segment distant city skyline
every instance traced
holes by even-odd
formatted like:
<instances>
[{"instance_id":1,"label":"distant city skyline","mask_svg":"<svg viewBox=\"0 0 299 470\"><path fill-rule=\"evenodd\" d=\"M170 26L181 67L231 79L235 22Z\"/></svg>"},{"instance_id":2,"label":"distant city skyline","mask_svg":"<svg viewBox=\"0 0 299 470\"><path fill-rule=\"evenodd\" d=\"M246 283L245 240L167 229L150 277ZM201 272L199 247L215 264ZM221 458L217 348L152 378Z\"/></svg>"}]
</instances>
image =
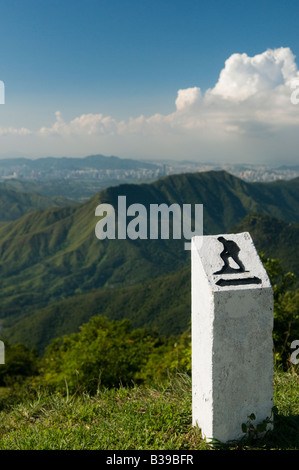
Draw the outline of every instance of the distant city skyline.
<instances>
[{"instance_id":1,"label":"distant city skyline","mask_svg":"<svg viewBox=\"0 0 299 470\"><path fill-rule=\"evenodd\" d=\"M92 154L116 155L121 158L189 160L226 163L298 164L299 102L290 99L299 85L298 60L299 52L298 25L299 4L289 1L255 1L249 2L212 0L207 2L193 0L127 0L59 0L0 0L2 52L0 66L0 80L5 84L5 104L0 104L0 158L22 156L36 158L46 156L62 156L79 157Z\"/></svg>"}]
</instances>

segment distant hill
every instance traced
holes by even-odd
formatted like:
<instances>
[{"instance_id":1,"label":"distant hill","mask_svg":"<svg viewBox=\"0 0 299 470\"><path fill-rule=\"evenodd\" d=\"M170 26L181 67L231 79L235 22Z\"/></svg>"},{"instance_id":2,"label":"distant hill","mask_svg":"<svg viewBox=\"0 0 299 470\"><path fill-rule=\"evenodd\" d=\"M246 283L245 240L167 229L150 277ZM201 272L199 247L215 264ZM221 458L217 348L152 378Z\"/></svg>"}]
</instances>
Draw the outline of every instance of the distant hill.
<instances>
[{"instance_id":1,"label":"distant hill","mask_svg":"<svg viewBox=\"0 0 299 470\"><path fill-rule=\"evenodd\" d=\"M81 202L85 200L106 187L123 183L144 182L150 182L165 174L162 166L153 163L131 159L120 158L115 156L92 155L83 158L59 157L48 157L35 159L23 158L0 159L0 173L1 185L6 188L18 191L34 193L49 197L59 196Z\"/></svg>"},{"instance_id":2,"label":"distant hill","mask_svg":"<svg viewBox=\"0 0 299 470\"><path fill-rule=\"evenodd\" d=\"M4 335L15 336L17 327L25 333L26 318L33 315L36 320L39 311L42 321L59 323L59 317L51 316L51 306L56 309L54 304L95 290L108 289L103 298L113 300L121 288L132 286L132 294L136 297L133 286L190 267L190 252L184 250L184 240L98 240L95 236L95 210L98 204L105 202L117 207L117 197L124 194L127 198L127 205L138 202L148 208L151 203L204 204L204 234L229 233L233 227L242 222L245 230L244 218L252 213L259 213L280 219L286 223L299 224L298 202L299 198L299 179L272 183L247 183L223 171L213 172L168 176L150 184L132 185L128 184L108 188L96 194L86 202L73 207L51 208L27 214L15 221L7 223L0 228L0 317ZM277 242L277 231L272 229L268 219L262 229L266 234L269 229L273 244L265 243L265 252ZM76 319L70 320L73 325L89 313L87 311L75 314ZM124 305L117 307L115 303L114 313L122 309L121 315L128 311ZM280 256L286 256L289 251L286 247ZM139 312L146 303L141 300ZM45 341L39 336L39 342L44 345ZM65 324L66 320L64 316L61 321ZM284 244L284 236L279 241ZM35 341L33 334L30 341ZM153 296L153 291L148 295Z\"/></svg>"},{"instance_id":3,"label":"distant hill","mask_svg":"<svg viewBox=\"0 0 299 470\"><path fill-rule=\"evenodd\" d=\"M242 222L236 225L233 229L236 232L249 231L253 239L256 246L260 252L265 252L269 258L281 259L283 269L286 271L290 271L296 274L299 281L299 223L287 223L270 216L262 214L253 214L245 217Z\"/></svg>"},{"instance_id":4,"label":"distant hill","mask_svg":"<svg viewBox=\"0 0 299 470\"><path fill-rule=\"evenodd\" d=\"M81 170L89 168L103 170L126 169L136 169L140 168L153 169L158 168L155 164L137 160L121 158L114 156L107 157L99 154L100 155L92 155L81 158L63 157L47 157L34 159L24 158L18 158L0 159L0 169L5 168L12 171L17 170L22 171L24 175L28 172L50 172L56 170Z\"/></svg>"},{"instance_id":5,"label":"distant hill","mask_svg":"<svg viewBox=\"0 0 299 470\"><path fill-rule=\"evenodd\" d=\"M132 177L131 180L129 177L116 179L112 177L100 179L96 178L92 179L76 178L78 179L56 177L58 178L41 179L37 180L31 179L21 179L9 178L0 182L1 187L24 193L33 193L50 198L58 199L57 194L60 199L65 199L69 201L82 202L87 200L98 192L110 186L115 186L124 183L135 183L137 178ZM138 183L151 181L158 178L144 178L144 180L138 180Z\"/></svg>"},{"instance_id":6,"label":"distant hill","mask_svg":"<svg viewBox=\"0 0 299 470\"><path fill-rule=\"evenodd\" d=\"M11 190L0 184L0 222L14 220L32 211L40 209L46 209L55 206L63 206L71 204L71 201L62 197L48 197L29 192L22 192Z\"/></svg>"}]
</instances>

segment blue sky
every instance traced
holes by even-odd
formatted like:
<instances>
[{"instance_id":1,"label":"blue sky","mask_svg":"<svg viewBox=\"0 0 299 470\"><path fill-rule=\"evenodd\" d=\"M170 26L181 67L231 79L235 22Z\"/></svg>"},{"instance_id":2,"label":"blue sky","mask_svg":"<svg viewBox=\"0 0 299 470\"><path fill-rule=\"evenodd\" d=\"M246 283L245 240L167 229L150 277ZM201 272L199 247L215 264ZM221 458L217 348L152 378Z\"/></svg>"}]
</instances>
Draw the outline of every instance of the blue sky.
<instances>
[{"instance_id":1,"label":"blue sky","mask_svg":"<svg viewBox=\"0 0 299 470\"><path fill-rule=\"evenodd\" d=\"M277 87L283 84L275 79L270 85L259 79L258 86L246 96L246 103L236 108L234 98L226 95L223 86L219 88L222 101L208 108L206 104L199 105L199 88L202 100L208 90L214 89L225 66L225 61L235 54L240 54L226 71L225 83L235 81L238 89L243 78L248 85L258 76L265 77L265 67L254 69L248 66L248 60L259 56L268 50L283 51L266 58L269 72L276 75L293 56L293 65L299 55L298 23L299 3L292 1L257 1L143 0L0 0L1 27L0 32L1 48L0 79L5 83L5 104L0 106L0 157L21 154L34 157L49 155L85 156L92 153L115 154L121 157L146 158L170 158L204 160L239 160L277 163L282 152L289 163L296 163L296 121L299 111L293 104L289 111L278 97ZM260 116L269 100L275 101L276 110L268 109L268 116ZM284 117L278 122L281 109L276 106L284 106ZM217 128L213 134L211 108ZM179 90L189 90L185 94L181 93L178 105ZM242 130L235 122L242 120ZM280 143L280 148L275 143L275 135ZM273 117L277 112L277 121L273 124ZM272 62L276 67L274 73L271 67ZM292 78L298 77L295 69ZM208 123L204 131L202 123ZM229 107L229 116L224 110Z\"/></svg>"}]
</instances>

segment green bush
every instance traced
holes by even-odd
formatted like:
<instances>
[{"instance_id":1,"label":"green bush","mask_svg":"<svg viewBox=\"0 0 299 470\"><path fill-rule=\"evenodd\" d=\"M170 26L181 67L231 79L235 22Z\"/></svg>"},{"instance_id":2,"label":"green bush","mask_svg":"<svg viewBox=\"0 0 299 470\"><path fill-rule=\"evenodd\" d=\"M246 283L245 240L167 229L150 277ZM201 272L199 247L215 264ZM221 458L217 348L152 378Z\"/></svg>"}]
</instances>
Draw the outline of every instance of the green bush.
<instances>
[{"instance_id":1,"label":"green bush","mask_svg":"<svg viewBox=\"0 0 299 470\"><path fill-rule=\"evenodd\" d=\"M156 335L144 329L132 330L131 324L128 320L118 321L109 321L106 317L96 316L81 327L80 332L53 341L47 349L42 363L41 376L42 383L55 389L66 389L74 391L82 388L94 393L100 385L107 387L115 387L132 383L136 378L136 374L146 361L151 351L157 343L158 339Z\"/></svg>"},{"instance_id":2,"label":"green bush","mask_svg":"<svg viewBox=\"0 0 299 470\"><path fill-rule=\"evenodd\" d=\"M272 284L274 299L274 324L273 335L275 360L286 369L290 364L290 356L292 352L290 348L291 342L299 339L299 289L295 290L296 276L290 272L284 272L280 260L267 258L261 253L261 258L267 271Z\"/></svg>"},{"instance_id":3,"label":"green bush","mask_svg":"<svg viewBox=\"0 0 299 470\"><path fill-rule=\"evenodd\" d=\"M5 364L1 365L0 370L0 386L12 386L23 382L27 378L36 375L38 372L38 365L39 359L36 351L31 350L22 344L11 345L4 340L5 348Z\"/></svg>"},{"instance_id":4,"label":"green bush","mask_svg":"<svg viewBox=\"0 0 299 470\"><path fill-rule=\"evenodd\" d=\"M34 381L35 386L41 385L53 390L71 393L80 390L84 390L94 394L100 386L109 388L150 382L166 377L169 373L180 370L189 371L191 351L190 344L190 334L186 333L176 338L161 338L156 331L152 331L145 329L133 329L130 320L112 321L102 316L96 316L82 326L79 332L53 341L49 346L41 363L40 374Z\"/></svg>"}]
</instances>

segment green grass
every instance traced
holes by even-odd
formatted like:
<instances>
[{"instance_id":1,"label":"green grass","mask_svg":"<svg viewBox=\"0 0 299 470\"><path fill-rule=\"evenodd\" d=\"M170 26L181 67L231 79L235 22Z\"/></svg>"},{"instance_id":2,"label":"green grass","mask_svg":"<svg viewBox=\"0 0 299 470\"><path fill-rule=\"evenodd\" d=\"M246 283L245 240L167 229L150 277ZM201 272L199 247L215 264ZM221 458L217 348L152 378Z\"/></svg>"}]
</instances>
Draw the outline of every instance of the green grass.
<instances>
[{"instance_id":1,"label":"green grass","mask_svg":"<svg viewBox=\"0 0 299 470\"><path fill-rule=\"evenodd\" d=\"M191 426L191 378L186 375L179 375L162 384L144 387L136 386L129 388L122 387L111 390L99 390L95 396L80 393L73 396L63 396L58 394L49 396L41 394L35 398L2 409L0 423L0 450L206 450L214 448L201 437L200 429ZM276 371L274 381L274 403L277 408L274 430L261 439L251 441L245 437L240 441L221 448L233 450L238 449L299 449L299 376L293 372L284 373Z\"/></svg>"}]
</instances>

